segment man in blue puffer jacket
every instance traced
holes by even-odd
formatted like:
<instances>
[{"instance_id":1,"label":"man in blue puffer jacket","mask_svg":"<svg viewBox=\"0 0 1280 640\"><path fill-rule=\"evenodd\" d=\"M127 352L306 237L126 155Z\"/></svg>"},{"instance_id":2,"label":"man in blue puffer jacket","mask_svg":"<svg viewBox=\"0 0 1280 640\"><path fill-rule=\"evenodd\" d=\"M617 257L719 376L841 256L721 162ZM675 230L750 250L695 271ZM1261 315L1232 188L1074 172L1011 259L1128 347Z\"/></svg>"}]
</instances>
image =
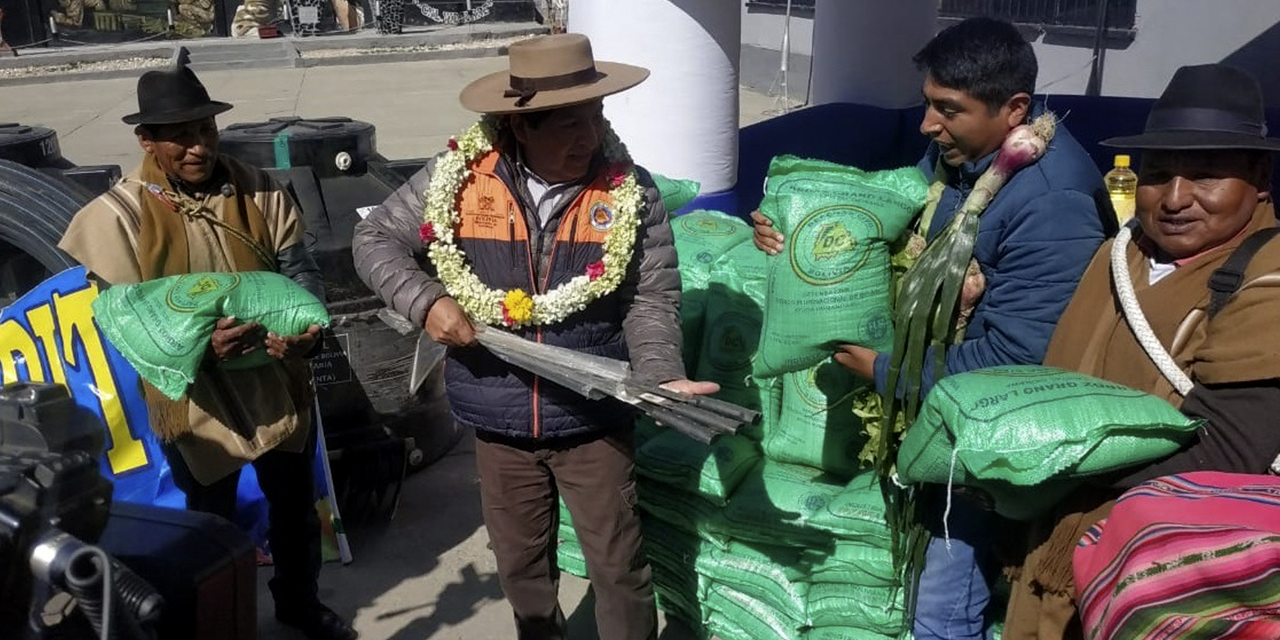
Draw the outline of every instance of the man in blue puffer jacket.
<instances>
[{"instance_id":1,"label":"man in blue puffer jacket","mask_svg":"<svg viewBox=\"0 0 1280 640\"><path fill-rule=\"evenodd\" d=\"M1014 174L981 215L974 253L985 287L966 286L960 307L973 309L963 341L947 349L945 375L998 365L1041 363L1056 324L1094 252L1115 227L1097 166L1061 124L1042 159ZM946 185L924 236L931 242L958 212L979 177L989 168L1008 132L1042 112L1044 107L1032 99L1038 68L1032 48L1010 23L975 17L943 30L913 58L926 75L923 91L926 105L920 131L932 141L919 166L927 177ZM918 586L914 635L917 640L967 640L986 637L992 563L989 547L995 533L995 515L967 497L938 488L926 494L925 520L932 534ZM856 345L841 345L835 359L885 390L891 356ZM754 215L756 245L770 254L781 250L782 239L759 214ZM933 385L931 366L924 369L923 394ZM945 528L941 516L950 505Z\"/></svg>"}]
</instances>

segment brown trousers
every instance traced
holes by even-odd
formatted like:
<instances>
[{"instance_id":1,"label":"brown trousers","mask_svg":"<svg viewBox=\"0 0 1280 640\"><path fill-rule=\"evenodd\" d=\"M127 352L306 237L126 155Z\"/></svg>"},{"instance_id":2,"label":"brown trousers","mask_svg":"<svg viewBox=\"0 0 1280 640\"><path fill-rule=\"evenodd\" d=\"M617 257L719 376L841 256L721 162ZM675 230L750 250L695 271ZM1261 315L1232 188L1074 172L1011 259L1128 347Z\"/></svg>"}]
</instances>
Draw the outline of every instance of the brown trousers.
<instances>
[{"instance_id":1,"label":"brown trousers","mask_svg":"<svg viewBox=\"0 0 1280 640\"><path fill-rule=\"evenodd\" d=\"M600 640L654 640L657 635L656 607L651 584L651 570L641 550L641 524L636 505L633 440L630 431L551 444L478 434L476 452L484 519L497 563L500 583L514 613L518 640L564 640L565 619L558 600L559 571L556 559L557 530L559 523L558 496L563 496L583 552L596 601L595 612Z\"/></svg>"}]
</instances>

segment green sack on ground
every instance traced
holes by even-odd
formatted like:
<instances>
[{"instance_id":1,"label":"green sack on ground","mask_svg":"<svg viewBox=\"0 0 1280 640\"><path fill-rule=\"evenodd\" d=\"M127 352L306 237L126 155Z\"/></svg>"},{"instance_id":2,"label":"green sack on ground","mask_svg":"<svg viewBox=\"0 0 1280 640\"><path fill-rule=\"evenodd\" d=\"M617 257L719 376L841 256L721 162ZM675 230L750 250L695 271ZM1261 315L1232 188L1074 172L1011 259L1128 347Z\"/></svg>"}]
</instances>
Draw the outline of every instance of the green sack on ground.
<instances>
[{"instance_id":1,"label":"green sack on ground","mask_svg":"<svg viewBox=\"0 0 1280 640\"><path fill-rule=\"evenodd\" d=\"M709 444L703 444L673 430L666 430L648 441L636 452L636 473L655 482L669 485L679 490L700 495L715 504L723 505L728 496L760 459L761 454L755 442L741 435L722 435Z\"/></svg>"},{"instance_id":2,"label":"green sack on ground","mask_svg":"<svg viewBox=\"0 0 1280 640\"><path fill-rule=\"evenodd\" d=\"M813 467L847 480L859 472L858 455L866 441L861 421L852 411L854 391L866 384L837 362L828 359L813 367L781 376L782 402L780 418L767 427L762 445L766 455L773 460Z\"/></svg>"},{"instance_id":3,"label":"green sack on ground","mask_svg":"<svg viewBox=\"0 0 1280 640\"><path fill-rule=\"evenodd\" d=\"M858 628L887 635L896 635L906 626L906 620L902 588L881 588L832 583L813 583L808 592L808 614L815 627L832 626L842 626Z\"/></svg>"},{"instance_id":4,"label":"green sack on ground","mask_svg":"<svg viewBox=\"0 0 1280 640\"><path fill-rule=\"evenodd\" d=\"M694 627L700 627L704 619L701 604L709 581L695 571L695 560L705 553L704 548L712 545L647 514L642 519L643 535L642 542L644 551L652 569L653 585L659 608L680 618Z\"/></svg>"},{"instance_id":5,"label":"green sack on ground","mask_svg":"<svg viewBox=\"0 0 1280 640\"><path fill-rule=\"evenodd\" d=\"M787 618L794 626L807 626L806 605L807 583L790 578L788 568L763 555L735 553L732 548L726 551L704 554L698 558L695 568L698 573L708 578L712 589L722 585L738 591L765 605L781 617Z\"/></svg>"},{"instance_id":6,"label":"green sack on ground","mask_svg":"<svg viewBox=\"0 0 1280 640\"><path fill-rule=\"evenodd\" d=\"M854 627L838 626L825 626L808 629L803 636L803 640L899 640L900 636L896 634L887 635L874 631Z\"/></svg>"},{"instance_id":7,"label":"green sack on ground","mask_svg":"<svg viewBox=\"0 0 1280 640\"><path fill-rule=\"evenodd\" d=\"M869 470L857 475L845 485L817 512L810 519L811 526L831 533L840 539L856 541L888 550L890 544L890 532L886 517L886 506L881 488L881 479L875 471Z\"/></svg>"},{"instance_id":8,"label":"green sack on ground","mask_svg":"<svg viewBox=\"0 0 1280 640\"><path fill-rule=\"evenodd\" d=\"M779 545L794 545L829 548L833 542L832 535L813 526L812 522L844 488L844 483L820 471L811 468L775 462L765 458L763 462L749 473L731 497L723 512L723 521L712 522L713 526L728 526L720 532L737 539Z\"/></svg>"},{"instance_id":9,"label":"green sack on ground","mask_svg":"<svg viewBox=\"0 0 1280 640\"><path fill-rule=\"evenodd\" d=\"M102 292L92 304L96 322L108 339L134 367L142 377L169 398L177 400L185 394L208 350L216 322L225 317L235 317L241 322L258 322L267 331L286 336L302 334L312 324L327 326L330 318L323 303L290 279L277 273L255 271L234 273L199 273L167 277L135 284L115 285ZM229 368L245 368L264 365L271 360L264 347L218 366Z\"/></svg>"},{"instance_id":10,"label":"green sack on ground","mask_svg":"<svg viewBox=\"0 0 1280 640\"><path fill-rule=\"evenodd\" d=\"M700 539L720 544L726 544L724 532L729 529L723 522L723 507L699 495L682 491L642 476L638 479L637 486L638 504L646 518L654 518L668 525Z\"/></svg>"},{"instance_id":11,"label":"green sack on ground","mask_svg":"<svg viewBox=\"0 0 1280 640\"><path fill-rule=\"evenodd\" d=\"M894 568L892 554L885 541L885 546L874 545L863 542L846 540L837 540L832 551L825 553L808 552L815 557L807 560L809 569L808 581L814 583L821 582L858 585L867 587L892 588L902 585L900 577Z\"/></svg>"},{"instance_id":12,"label":"green sack on ground","mask_svg":"<svg viewBox=\"0 0 1280 640\"><path fill-rule=\"evenodd\" d=\"M997 490L1037 486L1037 491L1025 493L1025 499L1048 503L1045 495L1036 495L1049 479L1063 480L1108 472L1171 454L1190 438L1199 424L1156 396L1087 375L1049 367L1024 365L989 368L945 377L934 386L923 405L919 418L907 431L896 462L901 482L955 483L985 488L989 480ZM1052 484L1062 494L1066 485ZM1004 512L1000 500L996 510Z\"/></svg>"},{"instance_id":13,"label":"green sack on ground","mask_svg":"<svg viewBox=\"0 0 1280 640\"><path fill-rule=\"evenodd\" d=\"M688 371L695 371L702 339L709 284L712 265L731 249L742 243L751 241L753 229L741 219L718 211L698 210L671 219L671 225L678 258L682 289L681 303L682 353Z\"/></svg>"},{"instance_id":14,"label":"green sack on ground","mask_svg":"<svg viewBox=\"0 0 1280 640\"><path fill-rule=\"evenodd\" d=\"M662 199L665 209L670 213L677 211L686 205L698 196L701 186L699 182L686 179L674 179L655 173L650 173Z\"/></svg>"},{"instance_id":15,"label":"green sack on ground","mask_svg":"<svg viewBox=\"0 0 1280 640\"><path fill-rule=\"evenodd\" d=\"M725 640L740 638L744 640L773 639L782 640L800 640L799 627L789 618L780 614L767 605L752 597L728 586L717 585L708 590L705 601L712 614L708 618L708 627Z\"/></svg>"},{"instance_id":16,"label":"green sack on ground","mask_svg":"<svg viewBox=\"0 0 1280 640\"><path fill-rule=\"evenodd\" d=\"M755 362L754 373L762 378L810 368L832 355L834 344L852 342L881 352L892 348L890 244L902 234L923 205L929 185L916 167L870 172L828 162L779 156L770 165L761 212L785 238L784 253L769 259L768 300L764 307L762 347Z\"/></svg>"}]
</instances>

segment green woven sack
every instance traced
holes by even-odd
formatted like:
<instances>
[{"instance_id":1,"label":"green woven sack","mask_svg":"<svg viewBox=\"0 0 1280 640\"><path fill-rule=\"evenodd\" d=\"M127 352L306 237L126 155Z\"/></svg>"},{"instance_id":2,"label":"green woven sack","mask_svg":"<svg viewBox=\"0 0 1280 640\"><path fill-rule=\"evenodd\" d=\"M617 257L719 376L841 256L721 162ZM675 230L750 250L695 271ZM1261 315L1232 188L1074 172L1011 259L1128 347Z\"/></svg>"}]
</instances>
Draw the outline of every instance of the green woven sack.
<instances>
[{"instance_id":1,"label":"green woven sack","mask_svg":"<svg viewBox=\"0 0 1280 640\"><path fill-rule=\"evenodd\" d=\"M327 326L330 318L323 303L287 277L273 272L254 271L235 273L200 273L166 277L135 284L115 285L102 292L92 304L96 322L108 339L136 369L139 375L169 398L177 400L185 394L209 348L211 337L217 320L233 316L242 322L258 322L267 331L286 336L302 334L312 324ZM263 348L218 365L230 369L260 366L272 361Z\"/></svg>"},{"instance_id":2,"label":"green woven sack","mask_svg":"<svg viewBox=\"0 0 1280 640\"><path fill-rule=\"evenodd\" d=\"M860 386L866 384L840 364L829 359L802 371L785 374L781 377L782 401L780 418L766 427L763 448L766 455L776 461L810 466L843 478L850 478L859 472L858 454L866 442L861 420L852 412L853 393Z\"/></svg>"},{"instance_id":3,"label":"green woven sack","mask_svg":"<svg viewBox=\"0 0 1280 640\"><path fill-rule=\"evenodd\" d=\"M895 570L891 551L886 540L884 547L856 541L837 540L832 551L825 553L810 551L816 558L809 560L809 581L815 583L826 583L849 584L867 587L890 588L901 586L900 576Z\"/></svg>"},{"instance_id":4,"label":"green woven sack","mask_svg":"<svg viewBox=\"0 0 1280 640\"><path fill-rule=\"evenodd\" d=\"M812 367L830 356L836 343L855 343L881 352L892 348L890 257L888 245L900 236L923 205L929 185L916 167L873 172L821 161L779 156L771 162L761 212L785 238L784 253L769 259L768 300L764 307L762 345L753 370L758 377L769 377Z\"/></svg>"},{"instance_id":5,"label":"green woven sack","mask_svg":"<svg viewBox=\"0 0 1280 640\"><path fill-rule=\"evenodd\" d=\"M697 442L675 431L666 430L645 442L636 452L636 471L638 475L683 491L700 495L715 504L722 505L730 494L760 459L761 454L755 442L741 435L725 435L718 437L709 445Z\"/></svg>"},{"instance_id":6,"label":"green woven sack","mask_svg":"<svg viewBox=\"0 0 1280 640\"><path fill-rule=\"evenodd\" d=\"M1192 420L1161 398L1098 378L1050 367L1025 365L988 368L945 377L934 386L923 405L920 416L907 432L897 458L897 472L901 482L951 483L984 487L990 480L995 493L1018 495L1014 487L1042 486L1063 494L1067 485L1044 483L1098 474L1146 462L1172 453L1190 438L1201 422ZM1026 493L1025 500L1048 503L1046 494ZM1011 505L1002 505L997 496L997 510L1003 511Z\"/></svg>"},{"instance_id":7,"label":"green woven sack","mask_svg":"<svg viewBox=\"0 0 1280 640\"><path fill-rule=\"evenodd\" d=\"M884 588L832 583L813 583L808 592L808 614L814 626L842 626L853 627L893 636L897 635L906 624L906 620L902 589L897 587Z\"/></svg>"},{"instance_id":8,"label":"green woven sack","mask_svg":"<svg viewBox=\"0 0 1280 640\"><path fill-rule=\"evenodd\" d=\"M670 213L675 212L686 205L698 196L701 186L699 182L686 179L672 179L656 173L650 173L653 179L664 204L665 209Z\"/></svg>"},{"instance_id":9,"label":"green woven sack","mask_svg":"<svg viewBox=\"0 0 1280 640\"><path fill-rule=\"evenodd\" d=\"M704 605L711 610L708 620L708 627L724 640L801 640L800 627L792 620L761 601L727 585L714 585L708 590Z\"/></svg>"},{"instance_id":10,"label":"green woven sack","mask_svg":"<svg viewBox=\"0 0 1280 640\"><path fill-rule=\"evenodd\" d=\"M810 517L810 526L829 532L840 539L855 541L885 549L890 549L890 532L886 517L886 507L880 484L881 480L876 471L865 471L850 480L818 511Z\"/></svg>"},{"instance_id":11,"label":"green woven sack","mask_svg":"<svg viewBox=\"0 0 1280 640\"><path fill-rule=\"evenodd\" d=\"M762 394L768 393L752 376L752 362L760 342L760 331L765 290L765 255L749 243L742 243L730 249L714 263L711 269L706 301L705 322L696 371L696 379L718 382L722 387L715 397L754 410L762 409Z\"/></svg>"},{"instance_id":12,"label":"green woven sack","mask_svg":"<svg viewBox=\"0 0 1280 640\"><path fill-rule=\"evenodd\" d=\"M719 586L728 586L764 605L780 617L788 619L794 626L806 625L806 595L809 587L808 583L787 579L785 568L767 559L746 557L728 553L713 553L699 556L695 566L698 573L708 578L713 589Z\"/></svg>"},{"instance_id":13,"label":"green woven sack","mask_svg":"<svg viewBox=\"0 0 1280 640\"><path fill-rule=\"evenodd\" d=\"M687 370L694 371L697 365L699 349L701 345L712 264L742 242L750 242L753 234L752 228L739 218L718 211L698 210L671 219L671 225L678 258L682 289L681 304L681 321L683 340L683 356Z\"/></svg>"},{"instance_id":14,"label":"green woven sack","mask_svg":"<svg viewBox=\"0 0 1280 640\"><path fill-rule=\"evenodd\" d=\"M899 640L901 636L897 634L885 634L860 628L843 626L822 626L808 629L803 636L803 640Z\"/></svg>"},{"instance_id":15,"label":"green woven sack","mask_svg":"<svg viewBox=\"0 0 1280 640\"><path fill-rule=\"evenodd\" d=\"M715 522L712 526L728 526L721 532L736 539L779 545L830 545L832 535L815 526L813 522L844 489L843 482L812 468L775 462L766 458L741 483L722 512L723 519Z\"/></svg>"}]
</instances>

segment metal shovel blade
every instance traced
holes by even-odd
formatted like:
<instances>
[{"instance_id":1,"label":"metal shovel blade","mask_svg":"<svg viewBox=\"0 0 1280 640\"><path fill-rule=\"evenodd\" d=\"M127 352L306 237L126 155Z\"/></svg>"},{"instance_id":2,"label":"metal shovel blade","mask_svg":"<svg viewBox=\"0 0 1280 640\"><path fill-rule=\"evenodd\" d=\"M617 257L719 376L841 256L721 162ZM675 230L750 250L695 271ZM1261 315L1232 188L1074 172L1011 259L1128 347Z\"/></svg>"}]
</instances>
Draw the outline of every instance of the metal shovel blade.
<instances>
[{"instance_id":1,"label":"metal shovel blade","mask_svg":"<svg viewBox=\"0 0 1280 640\"><path fill-rule=\"evenodd\" d=\"M443 345L434 341L427 333L423 332L419 334L416 346L409 379L409 395L412 396L416 394L431 372L439 364L446 354L447 348Z\"/></svg>"}]
</instances>

